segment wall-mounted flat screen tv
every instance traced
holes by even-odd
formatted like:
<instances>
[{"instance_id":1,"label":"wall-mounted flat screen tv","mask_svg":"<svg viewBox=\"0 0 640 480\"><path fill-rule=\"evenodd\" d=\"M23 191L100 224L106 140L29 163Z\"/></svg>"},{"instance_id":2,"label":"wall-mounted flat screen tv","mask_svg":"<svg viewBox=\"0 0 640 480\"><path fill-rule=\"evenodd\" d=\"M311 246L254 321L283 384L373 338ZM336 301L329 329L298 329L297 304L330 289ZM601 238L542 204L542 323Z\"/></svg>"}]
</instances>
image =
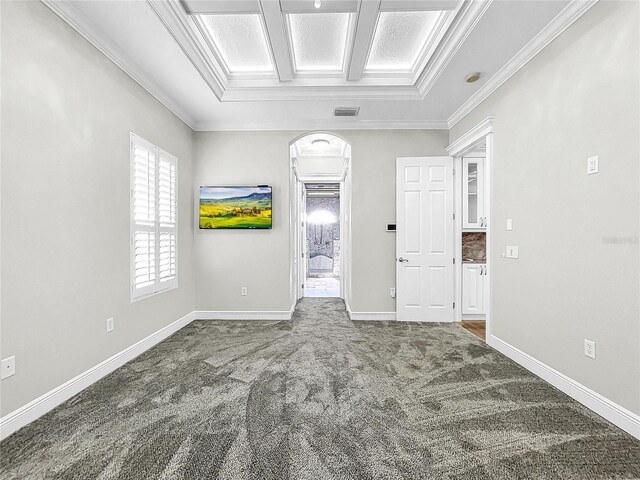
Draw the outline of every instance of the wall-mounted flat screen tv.
<instances>
[{"instance_id":1,"label":"wall-mounted flat screen tv","mask_svg":"<svg viewBox=\"0 0 640 480\"><path fill-rule=\"evenodd\" d=\"M272 229L272 186L201 186L199 201L199 229Z\"/></svg>"}]
</instances>

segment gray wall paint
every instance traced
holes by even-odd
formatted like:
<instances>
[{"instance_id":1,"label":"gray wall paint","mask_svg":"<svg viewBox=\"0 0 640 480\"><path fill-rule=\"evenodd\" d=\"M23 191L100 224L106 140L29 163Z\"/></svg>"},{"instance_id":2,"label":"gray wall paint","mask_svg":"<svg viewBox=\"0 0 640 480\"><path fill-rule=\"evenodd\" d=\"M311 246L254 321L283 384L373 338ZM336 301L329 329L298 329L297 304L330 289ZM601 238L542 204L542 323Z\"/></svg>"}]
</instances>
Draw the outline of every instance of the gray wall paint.
<instances>
[{"instance_id":1,"label":"gray wall paint","mask_svg":"<svg viewBox=\"0 0 640 480\"><path fill-rule=\"evenodd\" d=\"M272 195L273 207L272 212L273 228L269 230L202 230L195 228L195 254L196 310L229 311L287 311L291 308L289 270L289 142L295 136L288 132L202 132L195 135L195 147L194 205L196 205L200 185L248 185L267 184L273 187ZM247 286L248 296L241 296L241 286Z\"/></svg>"},{"instance_id":2,"label":"gray wall paint","mask_svg":"<svg viewBox=\"0 0 640 480\"><path fill-rule=\"evenodd\" d=\"M639 107L640 103L638 2L600 2L452 130L452 142L488 115L495 115L495 147L492 173L493 277L493 334L628 409L640 414L640 362L639 253ZM505 245L520 245L520 260L503 260L499 255ZM597 341L597 361L583 356L583 339ZM586 176L587 157L600 156L600 174ZM631 239L631 243L606 243L612 237ZM506 218L513 218L513 231L505 231Z\"/></svg>"},{"instance_id":3,"label":"gray wall paint","mask_svg":"<svg viewBox=\"0 0 640 480\"><path fill-rule=\"evenodd\" d=\"M200 132L196 134L194 191L196 196L199 185L268 183L274 187L273 229L269 231L195 231L195 253L196 309L220 311L287 311L292 304L290 289L289 200L289 143L305 132L274 131L270 132ZM389 288L395 286L395 233L385 232L385 223L395 222L395 159L399 156L443 155L448 142L448 133L444 131L371 130L367 131L334 131L352 145L353 198L352 203L352 286L351 309L358 312L395 312L395 300L389 296ZM242 286L247 286L249 294L243 297L240 293Z\"/></svg>"},{"instance_id":4,"label":"gray wall paint","mask_svg":"<svg viewBox=\"0 0 640 480\"><path fill-rule=\"evenodd\" d=\"M194 302L192 266L193 247L192 184L192 131L142 88L40 2L3 2L1 23L2 61L2 178L1 339L2 359L15 354L17 375L2 381L2 416L10 412L192 311ZM179 289L131 304L129 290L129 134L130 130L179 157ZM105 319L114 316L115 331L106 334Z\"/></svg>"},{"instance_id":5,"label":"gray wall paint","mask_svg":"<svg viewBox=\"0 0 640 480\"><path fill-rule=\"evenodd\" d=\"M448 143L448 132L443 130L420 131L416 130L404 131L365 131L343 132L343 137L352 144L352 163L353 185L352 218L353 269L351 307L353 312L396 312L395 299L390 297L389 288L395 286L395 246L396 234L385 230L387 223L395 223L396 158L402 156L427 156L446 155L445 148Z\"/></svg>"}]
</instances>

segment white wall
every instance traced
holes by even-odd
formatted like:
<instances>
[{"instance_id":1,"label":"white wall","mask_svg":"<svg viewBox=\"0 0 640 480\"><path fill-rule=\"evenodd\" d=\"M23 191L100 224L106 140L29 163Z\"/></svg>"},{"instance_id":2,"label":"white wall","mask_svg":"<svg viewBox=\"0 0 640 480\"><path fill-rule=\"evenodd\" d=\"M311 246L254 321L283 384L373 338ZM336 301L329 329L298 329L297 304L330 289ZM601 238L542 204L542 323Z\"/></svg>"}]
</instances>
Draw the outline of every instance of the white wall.
<instances>
[{"instance_id":1,"label":"white wall","mask_svg":"<svg viewBox=\"0 0 640 480\"><path fill-rule=\"evenodd\" d=\"M308 174L323 174L342 175L344 168L344 157L334 157L309 156L305 157L297 157L299 173L303 175Z\"/></svg>"},{"instance_id":2,"label":"white wall","mask_svg":"<svg viewBox=\"0 0 640 480\"><path fill-rule=\"evenodd\" d=\"M638 2L600 2L462 121L451 130L452 142L487 116L495 115L495 146L492 172L493 278L493 334L635 413L640 413L639 203L640 114L639 9ZM583 356L584 338L597 341L597 361ZM500 252L507 245L519 245L520 260L501 259ZM600 156L600 174L586 176L587 157ZM505 231L506 218L513 218L513 231ZM607 243L616 236L621 243Z\"/></svg>"},{"instance_id":3,"label":"white wall","mask_svg":"<svg viewBox=\"0 0 640 480\"><path fill-rule=\"evenodd\" d=\"M192 131L142 88L40 2L3 2L1 23L2 61L1 93L2 97L1 261L1 358L16 355L16 375L2 381L1 412L3 416L192 311L194 298L192 267L193 248L192 185ZM129 289L129 135L130 130L179 157L179 289L131 304ZM105 333L105 318L115 317L115 332Z\"/></svg>"},{"instance_id":4,"label":"white wall","mask_svg":"<svg viewBox=\"0 0 640 480\"><path fill-rule=\"evenodd\" d=\"M195 232L195 254L196 310L231 311L289 311L293 301L290 291L290 264L292 257L289 234L289 143L305 132L274 131L270 132L196 132L195 155L194 204L199 185L244 184L269 184L274 186L273 230L269 231L207 230ZM442 155L449 139L446 131L393 130L334 131L352 145L353 198L352 207L353 267L351 309L358 312L395 312L395 300L389 296L389 288L395 286L395 233L385 232L385 224L395 222L395 160L397 156ZM249 294L241 297L241 286L247 286Z\"/></svg>"}]
</instances>

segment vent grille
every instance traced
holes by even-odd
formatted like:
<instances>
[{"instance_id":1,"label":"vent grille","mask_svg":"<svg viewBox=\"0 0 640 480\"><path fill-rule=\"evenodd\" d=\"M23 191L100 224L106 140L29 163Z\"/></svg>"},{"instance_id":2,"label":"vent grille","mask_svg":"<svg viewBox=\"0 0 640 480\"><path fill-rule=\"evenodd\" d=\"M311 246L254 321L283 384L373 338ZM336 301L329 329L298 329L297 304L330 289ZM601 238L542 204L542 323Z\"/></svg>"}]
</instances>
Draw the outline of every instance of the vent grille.
<instances>
[{"instance_id":1,"label":"vent grille","mask_svg":"<svg viewBox=\"0 0 640 480\"><path fill-rule=\"evenodd\" d=\"M334 110L334 116L337 117L354 117L358 115L360 108L361 107L336 107Z\"/></svg>"}]
</instances>

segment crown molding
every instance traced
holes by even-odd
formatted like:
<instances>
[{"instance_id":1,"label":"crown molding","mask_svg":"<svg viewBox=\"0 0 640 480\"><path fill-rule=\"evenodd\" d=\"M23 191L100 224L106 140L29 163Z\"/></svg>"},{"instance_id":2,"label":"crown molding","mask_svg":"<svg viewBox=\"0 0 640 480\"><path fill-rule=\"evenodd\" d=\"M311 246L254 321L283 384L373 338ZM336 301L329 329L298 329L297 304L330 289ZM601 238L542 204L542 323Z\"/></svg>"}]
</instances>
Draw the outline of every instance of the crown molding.
<instances>
[{"instance_id":1,"label":"crown molding","mask_svg":"<svg viewBox=\"0 0 640 480\"><path fill-rule=\"evenodd\" d=\"M198 123L194 129L196 131L294 131L305 130L309 131L320 130L408 130L416 129L427 130L449 130L446 121L422 120L416 121L394 120L359 120L355 119L349 123L337 123L334 118L324 120L312 121L304 123L297 122L289 123L285 121L266 124L262 123L232 122L217 123L207 122Z\"/></svg>"},{"instance_id":2,"label":"crown molding","mask_svg":"<svg viewBox=\"0 0 640 480\"><path fill-rule=\"evenodd\" d=\"M322 87L300 86L281 86L277 87L230 88L225 91L222 101L229 102L274 101L302 101L327 100L422 100L417 91L413 86L404 87L394 86L371 86L367 87L359 86L348 87L330 86Z\"/></svg>"},{"instance_id":3,"label":"crown molding","mask_svg":"<svg viewBox=\"0 0 640 480\"><path fill-rule=\"evenodd\" d=\"M146 0L152 9L165 26L215 95L221 101L228 84L223 67L214 60L215 56L203 51L202 46L207 44L198 27L193 20L186 14L177 0Z\"/></svg>"},{"instance_id":4,"label":"crown molding","mask_svg":"<svg viewBox=\"0 0 640 480\"><path fill-rule=\"evenodd\" d=\"M128 56L106 35L79 12L72 2L62 2L51 0L40 0L44 4L63 20L145 90L193 130L196 123L195 119L171 97L169 93L162 88L154 81L152 76L147 74L136 64L128 60Z\"/></svg>"},{"instance_id":5,"label":"crown molding","mask_svg":"<svg viewBox=\"0 0 640 480\"><path fill-rule=\"evenodd\" d=\"M458 14L449 27L448 31L440 41L438 46L428 62L425 68L418 78L416 85L418 92L423 99L433 87L468 36L488 9L493 0L476 0L478 1L465 2L461 8Z\"/></svg>"},{"instance_id":6,"label":"crown molding","mask_svg":"<svg viewBox=\"0 0 640 480\"><path fill-rule=\"evenodd\" d=\"M458 156L462 154L477 143L493 132L493 128L495 117L491 116L486 118L470 130L448 146L445 149L450 156Z\"/></svg>"},{"instance_id":7,"label":"crown molding","mask_svg":"<svg viewBox=\"0 0 640 480\"><path fill-rule=\"evenodd\" d=\"M459 108L448 118L447 122L449 129L454 126L494 92L531 60L541 51L592 7L596 4L599 0L573 0L566 7L506 64L494 75Z\"/></svg>"}]
</instances>

